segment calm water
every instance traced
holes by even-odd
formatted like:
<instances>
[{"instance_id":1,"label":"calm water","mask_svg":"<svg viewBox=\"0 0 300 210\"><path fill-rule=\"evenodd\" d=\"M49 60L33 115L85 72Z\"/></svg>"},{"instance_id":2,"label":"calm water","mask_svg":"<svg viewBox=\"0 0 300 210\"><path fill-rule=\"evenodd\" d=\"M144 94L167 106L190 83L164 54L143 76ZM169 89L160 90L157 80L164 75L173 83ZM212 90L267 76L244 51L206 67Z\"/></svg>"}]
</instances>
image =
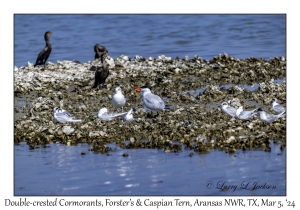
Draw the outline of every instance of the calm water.
<instances>
[{"instance_id":1,"label":"calm water","mask_svg":"<svg viewBox=\"0 0 300 210\"><path fill-rule=\"evenodd\" d=\"M161 150L148 150L144 149L130 150L118 150L107 155L97 154L87 151L90 147L87 143L71 147L63 145L51 144L46 148L42 147L31 151L25 143L14 146L14 195L21 195L286 195L286 151L281 152L278 145L272 145L272 152L268 153L261 151L239 151L232 156L222 151L213 151L209 154L199 154L189 157L190 151L184 151L178 154L166 154ZM97 43L106 46L111 57L115 58L123 54L132 57L139 55L145 57L156 57L163 54L167 56L182 58L187 55L191 58L196 54L205 59L210 59L214 56L225 52L237 58L258 57L267 58L286 55L286 15L281 15L14 15L14 48L15 52L14 65L19 67L26 65L28 61L34 63L38 54L45 45L43 35L48 30L53 32L51 39L53 49L48 61L55 63L59 60L78 60L83 63L94 59L93 46ZM249 190L240 188L243 183L249 183L248 188L256 182L260 185L276 186L273 190L265 189ZM219 190L223 183L230 188L226 191ZM123 152L128 152L129 157L122 157ZM207 186L213 183L212 190ZM80 153L86 151L86 156Z\"/></svg>"},{"instance_id":2,"label":"calm water","mask_svg":"<svg viewBox=\"0 0 300 210\"><path fill-rule=\"evenodd\" d=\"M43 35L48 30L53 32L51 39L53 49L48 61L55 63L59 60L78 60L81 62L86 62L94 59L94 55L93 46L98 43L107 47L110 55L114 58L123 54L132 57L139 55L145 57L156 57L163 54L167 56L175 57L177 56L181 58L187 55L191 58L196 54L205 59L211 59L212 57L225 52L237 58L245 58L253 56L267 58L286 55L286 15L14 15L14 48L15 52L14 65L19 66L26 65L28 61L35 63L38 54L45 45Z\"/></svg>"},{"instance_id":3,"label":"calm water","mask_svg":"<svg viewBox=\"0 0 300 210\"><path fill-rule=\"evenodd\" d=\"M124 150L117 148L117 152L111 152L109 156L102 154L95 154L87 150L91 147L87 144L80 144L76 146L68 146L56 144L49 144L47 148L42 147L31 151L25 143L21 143L19 146L15 146L15 151L14 191L15 195L238 195L286 195L286 152L280 150L280 145L272 145L272 152L254 151L239 151L235 154L227 154L223 151L212 150L210 154L196 154L192 157L189 156L190 150L184 150L178 154L166 153L162 150L140 149ZM255 184L259 186L269 186L275 189L261 189L251 190ZM229 188L225 191L220 189L225 185ZM125 152L129 153L128 157L121 156ZM115 144L109 146L115 149ZM84 151L87 155L80 155Z\"/></svg>"}]
</instances>

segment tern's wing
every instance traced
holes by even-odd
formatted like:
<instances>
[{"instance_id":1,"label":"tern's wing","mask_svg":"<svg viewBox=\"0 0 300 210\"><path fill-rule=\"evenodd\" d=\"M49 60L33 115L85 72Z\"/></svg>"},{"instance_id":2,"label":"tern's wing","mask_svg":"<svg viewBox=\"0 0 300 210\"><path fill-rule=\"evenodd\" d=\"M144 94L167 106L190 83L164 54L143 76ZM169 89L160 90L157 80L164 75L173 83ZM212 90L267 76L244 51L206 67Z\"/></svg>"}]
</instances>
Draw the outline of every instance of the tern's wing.
<instances>
[{"instance_id":1,"label":"tern's wing","mask_svg":"<svg viewBox=\"0 0 300 210\"><path fill-rule=\"evenodd\" d=\"M69 112L65 111L63 112L58 112L57 111L56 116L59 117L67 119L72 117L71 116Z\"/></svg>"},{"instance_id":2,"label":"tern's wing","mask_svg":"<svg viewBox=\"0 0 300 210\"><path fill-rule=\"evenodd\" d=\"M101 115L98 115L99 119L106 121L109 121L114 119L118 117L124 116L127 112L122 112L124 113L111 113L109 114L105 113Z\"/></svg>"},{"instance_id":3,"label":"tern's wing","mask_svg":"<svg viewBox=\"0 0 300 210\"><path fill-rule=\"evenodd\" d=\"M66 116L71 117L71 114L67 111L63 109L61 109L56 113L61 114L62 114Z\"/></svg>"},{"instance_id":4,"label":"tern's wing","mask_svg":"<svg viewBox=\"0 0 300 210\"><path fill-rule=\"evenodd\" d=\"M76 119L70 115L70 113L66 111L60 113L58 113L60 112L56 113L56 117L58 121L65 122L81 122L81 120Z\"/></svg>"},{"instance_id":5,"label":"tern's wing","mask_svg":"<svg viewBox=\"0 0 300 210\"><path fill-rule=\"evenodd\" d=\"M278 113L282 113L282 112L286 111L285 107L282 107L284 106L277 104L279 105L275 105L273 109L274 109L274 111Z\"/></svg>"},{"instance_id":6,"label":"tern's wing","mask_svg":"<svg viewBox=\"0 0 300 210\"><path fill-rule=\"evenodd\" d=\"M143 99L145 100L143 100L145 104L145 106L149 109L156 110L160 109L164 109L165 107L165 105L162 99L158 96L154 94L147 94Z\"/></svg>"},{"instance_id":7,"label":"tern's wing","mask_svg":"<svg viewBox=\"0 0 300 210\"><path fill-rule=\"evenodd\" d=\"M109 121L115 119L111 117L112 116L107 114L107 113L103 113L105 114L99 115L98 116L100 120Z\"/></svg>"},{"instance_id":8,"label":"tern's wing","mask_svg":"<svg viewBox=\"0 0 300 210\"><path fill-rule=\"evenodd\" d=\"M66 111L63 112L63 113L65 116L72 117L70 113Z\"/></svg>"},{"instance_id":9,"label":"tern's wing","mask_svg":"<svg viewBox=\"0 0 300 210\"><path fill-rule=\"evenodd\" d=\"M252 111L245 111L241 112L240 117L239 115L240 119L245 119L245 120L250 118L251 117L255 114L254 110Z\"/></svg>"},{"instance_id":10,"label":"tern's wing","mask_svg":"<svg viewBox=\"0 0 300 210\"><path fill-rule=\"evenodd\" d=\"M58 122L65 123L68 121L69 117L65 115L62 113L56 113L55 112L54 117Z\"/></svg>"},{"instance_id":11,"label":"tern's wing","mask_svg":"<svg viewBox=\"0 0 300 210\"><path fill-rule=\"evenodd\" d=\"M123 118L123 124L127 124L133 121L134 119L132 115L128 114L126 114Z\"/></svg>"},{"instance_id":12,"label":"tern's wing","mask_svg":"<svg viewBox=\"0 0 300 210\"><path fill-rule=\"evenodd\" d=\"M123 116L127 114L127 112L122 112L124 113L112 113L109 115L113 118L119 117Z\"/></svg>"},{"instance_id":13,"label":"tern's wing","mask_svg":"<svg viewBox=\"0 0 300 210\"><path fill-rule=\"evenodd\" d=\"M235 107L228 106L228 107L222 109L223 111L231 116L235 117L235 116L237 109L233 108Z\"/></svg>"},{"instance_id":14,"label":"tern's wing","mask_svg":"<svg viewBox=\"0 0 300 210\"><path fill-rule=\"evenodd\" d=\"M264 115L266 116L266 120L269 122L271 122L277 119L278 117L278 116L267 113Z\"/></svg>"}]
</instances>

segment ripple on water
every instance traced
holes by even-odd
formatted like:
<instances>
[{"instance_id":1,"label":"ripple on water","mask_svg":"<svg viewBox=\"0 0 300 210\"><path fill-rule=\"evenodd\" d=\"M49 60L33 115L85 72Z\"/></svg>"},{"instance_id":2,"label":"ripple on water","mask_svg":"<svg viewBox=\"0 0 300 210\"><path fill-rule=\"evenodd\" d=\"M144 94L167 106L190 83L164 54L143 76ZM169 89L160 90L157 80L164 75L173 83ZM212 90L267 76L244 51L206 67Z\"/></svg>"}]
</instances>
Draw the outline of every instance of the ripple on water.
<instances>
[{"instance_id":1,"label":"ripple on water","mask_svg":"<svg viewBox=\"0 0 300 210\"><path fill-rule=\"evenodd\" d=\"M15 146L15 195L121 195L235 195L286 195L286 150L281 151L279 145L271 144L272 151L268 153L260 150L248 150L244 152L239 150L233 155L218 151L212 150L210 154L195 154L191 159L189 150L184 150L176 155L157 150L145 149L137 149L127 150L129 156L125 158L120 155L124 151L118 150L110 155L95 154L87 149L91 148L87 143L69 147L62 145L52 144L47 148L41 148L30 151L24 142ZM252 185L255 181L263 184L276 185L276 190L259 190L251 191L238 188L236 191L228 190L222 190L217 188L209 189L205 188L207 181L212 181L217 187L217 183L225 182L229 185L236 185L240 186L242 181L247 181ZM83 151L87 154L83 157L79 154ZM62 154L67 153L69 158ZM39 171L45 172L41 175ZM43 163L51 163L46 165Z\"/></svg>"},{"instance_id":2,"label":"ripple on water","mask_svg":"<svg viewBox=\"0 0 300 210\"><path fill-rule=\"evenodd\" d=\"M233 84L223 85L214 85L219 89L224 89L226 90L232 87L237 86L241 88L246 89L252 92L256 91L259 87L259 83L254 83L254 84L250 86L245 84L241 84L237 85ZM206 88L207 87L205 87L195 90L188 90L186 91L192 95L192 96L196 98L199 94L204 92ZM274 80L274 83L282 84L285 80L286 82L286 78L282 78L284 79L278 79ZM181 94L185 91L182 91L178 94Z\"/></svg>"}]
</instances>

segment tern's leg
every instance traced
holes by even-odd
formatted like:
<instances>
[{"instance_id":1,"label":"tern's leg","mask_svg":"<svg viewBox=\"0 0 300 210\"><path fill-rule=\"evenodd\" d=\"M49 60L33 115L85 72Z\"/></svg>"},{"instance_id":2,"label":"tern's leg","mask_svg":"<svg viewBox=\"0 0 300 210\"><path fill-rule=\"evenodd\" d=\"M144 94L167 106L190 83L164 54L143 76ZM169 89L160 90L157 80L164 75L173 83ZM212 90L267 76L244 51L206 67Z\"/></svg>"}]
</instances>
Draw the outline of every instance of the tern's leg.
<instances>
[{"instance_id":1,"label":"tern's leg","mask_svg":"<svg viewBox=\"0 0 300 210\"><path fill-rule=\"evenodd\" d=\"M154 111L153 114L151 110L151 118L155 118L159 116L159 112L158 111ZM156 112L156 116L155 114Z\"/></svg>"},{"instance_id":2,"label":"tern's leg","mask_svg":"<svg viewBox=\"0 0 300 210\"><path fill-rule=\"evenodd\" d=\"M149 111L147 114L147 118L154 118L153 113L152 115L152 111L151 110L149 114Z\"/></svg>"}]
</instances>

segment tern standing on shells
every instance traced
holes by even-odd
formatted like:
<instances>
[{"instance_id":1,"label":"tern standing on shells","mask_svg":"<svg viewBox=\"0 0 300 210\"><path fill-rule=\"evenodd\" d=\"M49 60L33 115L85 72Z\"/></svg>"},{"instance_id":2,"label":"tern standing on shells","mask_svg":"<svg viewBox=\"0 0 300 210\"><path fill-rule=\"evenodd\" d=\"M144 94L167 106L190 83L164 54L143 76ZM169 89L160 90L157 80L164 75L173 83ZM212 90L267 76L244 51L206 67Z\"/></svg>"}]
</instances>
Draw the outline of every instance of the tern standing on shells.
<instances>
[{"instance_id":1,"label":"tern standing on shells","mask_svg":"<svg viewBox=\"0 0 300 210\"><path fill-rule=\"evenodd\" d=\"M116 87L118 88L115 88L115 90L114 94L112 98L112 102L113 106L117 109L121 107L123 112L123 108L126 102L125 96L122 93L122 91L120 87Z\"/></svg>"}]
</instances>

